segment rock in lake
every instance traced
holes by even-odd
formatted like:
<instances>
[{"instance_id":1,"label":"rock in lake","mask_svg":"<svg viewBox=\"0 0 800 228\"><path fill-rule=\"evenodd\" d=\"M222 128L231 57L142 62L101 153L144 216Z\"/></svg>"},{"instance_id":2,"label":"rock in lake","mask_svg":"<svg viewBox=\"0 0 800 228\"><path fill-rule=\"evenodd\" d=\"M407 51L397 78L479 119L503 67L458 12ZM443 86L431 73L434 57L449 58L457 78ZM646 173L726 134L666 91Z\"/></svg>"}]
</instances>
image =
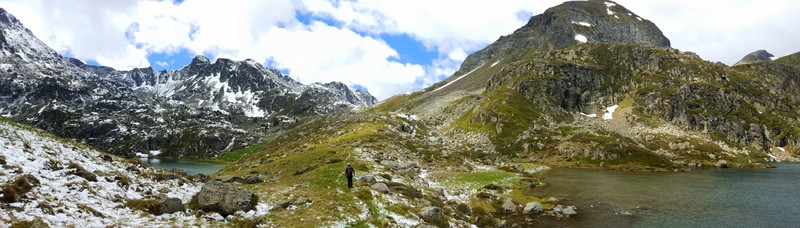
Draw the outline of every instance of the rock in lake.
<instances>
[{"instance_id":1,"label":"rock in lake","mask_svg":"<svg viewBox=\"0 0 800 228\"><path fill-rule=\"evenodd\" d=\"M501 213L513 213L516 211L517 205L513 203L513 202L510 198L506 198L503 203Z\"/></svg>"},{"instance_id":2,"label":"rock in lake","mask_svg":"<svg viewBox=\"0 0 800 228\"><path fill-rule=\"evenodd\" d=\"M257 203L258 199L256 195L250 192L229 186L219 181L211 181L204 184L197 196L197 198L200 209L206 212L219 212L223 217L233 214L237 211L248 211L254 208Z\"/></svg>"},{"instance_id":3,"label":"rock in lake","mask_svg":"<svg viewBox=\"0 0 800 228\"><path fill-rule=\"evenodd\" d=\"M719 160L716 164L717 167L722 168L728 168L729 166L729 164L727 160Z\"/></svg>"},{"instance_id":4,"label":"rock in lake","mask_svg":"<svg viewBox=\"0 0 800 228\"><path fill-rule=\"evenodd\" d=\"M538 202L528 202L523 210L523 214L537 214L542 212L543 210L543 209L542 205Z\"/></svg>"}]
</instances>

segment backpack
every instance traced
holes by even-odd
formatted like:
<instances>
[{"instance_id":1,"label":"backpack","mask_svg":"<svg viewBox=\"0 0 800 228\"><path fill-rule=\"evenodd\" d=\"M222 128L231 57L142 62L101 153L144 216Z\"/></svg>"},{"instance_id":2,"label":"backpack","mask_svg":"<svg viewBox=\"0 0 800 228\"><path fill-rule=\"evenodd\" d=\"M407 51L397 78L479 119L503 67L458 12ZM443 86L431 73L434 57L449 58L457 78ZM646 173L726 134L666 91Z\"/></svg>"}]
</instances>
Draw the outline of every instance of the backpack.
<instances>
[{"instance_id":1,"label":"backpack","mask_svg":"<svg viewBox=\"0 0 800 228\"><path fill-rule=\"evenodd\" d=\"M354 172L353 168L350 166L349 165L346 169L346 175L348 176L352 176Z\"/></svg>"}]
</instances>

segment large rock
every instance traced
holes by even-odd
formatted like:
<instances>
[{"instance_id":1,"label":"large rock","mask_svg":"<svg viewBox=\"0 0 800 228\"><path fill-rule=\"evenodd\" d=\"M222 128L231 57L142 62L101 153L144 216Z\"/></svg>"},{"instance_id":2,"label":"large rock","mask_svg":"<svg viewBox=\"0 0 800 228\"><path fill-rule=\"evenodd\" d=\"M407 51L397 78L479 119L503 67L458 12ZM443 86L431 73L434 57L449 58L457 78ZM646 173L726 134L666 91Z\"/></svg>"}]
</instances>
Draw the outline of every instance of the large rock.
<instances>
[{"instance_id":1,"label":"large rock","mask_svg":"<svg viewBox=\"0 0 800 228\"><path fill-rule=\"evenodd\" d=\"M388 193L389 191L389 190L388 186L384 183L374 183L370 188L371 190L383 193Z\"/></svg>"},{"instance_id":2,"label":"large rock","mask_svg":"<svg viewBox=\"0 0 800 228\"><path fill-rule=\"evenodd\" d=\"M542 212L543 210L543 209L542 205L538 202L528 202L523 210L523 214L537 214Z\"/></svg>"},{"instance_id":3,"label":"large rock","mask_svg":"<svg viewBox=\"0 0 800 228\"><path fill-rule=\"evenodd\" d=\"M160 212L164 214L170 214L176 212L184 211L185 209L184 205L180 199L176 198L163 198L159 200L160 208Z\"/></svg>"},{"instance_id":4,"label":"large rock","mask_svg":"<svg viewBox=\"0 0 800 228\"><path fill-rule=\"evenodd\" d=\"M553 212L557 215L562 215L566 217L571 217L577 215L577 211L576 213L577 208L574 206L569 206L557 205L553 210Z\"/></svg>"},{"instance_id":5,"label":"large rock","mask_svg":"<svg viewBox=\"0 0 800 228\"><path fill-rule=\"evenodd\" d=\"M513 213L516 211L517 207L517 205L513 203L513 202L510 198L506 198L503 203L502 206L501 213Z\"/></svg>"},{"instance_id":6,"label":"large rock","mask_svg":"<svg viewBox=\"0 0 800 228\"><path fill-rule=\"evenodd\" d=\"M426 207L425 209L424 207L420 213L420 216L424 221L435 224L441 223L444 219L444 215L442 209L438 207Z\"/></svg>"},{"instance_id":7,"label":"large rock","mask_svg":"<svg viewBox=\"0 0 800 228\"><path fill-rule=\"evenodd\" d=\"M728 168L729 166L729 164L727 160L719 160L716 164L717 167L724 168Z\"/></svg>"},{"instance_id":8,"label":"large rock","mask_svg":"<svg viewBox=\"0 0 800 228\"><path fill-rule=\"evenodd\" d=\"M375 177L373 176L363 176L359 178L358 181L361 182L372 184L376 183L377 181Z\"/></svg>"},{"instance_id":9,"label":"large rock","mask_svg":"<svg viewBox=\"0 0 800 228\"><path fill-rule=\"evenodd\" d=\"M227 185L219 181L210 181L203 185L202 189L197 195L197 201L201 210L208 212L217 212L223 216L231 215L237 211L248 211L255 208L258 199L255 194L236 188Z\"/></svg>"}]
</instances>

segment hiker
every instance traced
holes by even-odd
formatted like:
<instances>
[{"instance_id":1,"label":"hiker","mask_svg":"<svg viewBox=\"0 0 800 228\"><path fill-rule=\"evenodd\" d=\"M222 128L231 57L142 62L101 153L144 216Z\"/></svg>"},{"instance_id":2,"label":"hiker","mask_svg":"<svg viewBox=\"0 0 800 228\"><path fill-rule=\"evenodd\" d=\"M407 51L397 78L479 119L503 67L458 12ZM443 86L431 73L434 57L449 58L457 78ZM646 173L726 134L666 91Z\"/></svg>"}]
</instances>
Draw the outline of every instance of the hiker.
<instances>
[{"instance_id":1,"label":"hiker","mask_svg":"<svg viewBox=\"0 0 800 228\"><path fill-rule=\"evenodd\" d=\"M355 172L352 166L348 163L346 168L346 172L345 172L348 182L348 188L352 188L353 184L353 177L355 173Z\"/></svg>"}]
</instances>

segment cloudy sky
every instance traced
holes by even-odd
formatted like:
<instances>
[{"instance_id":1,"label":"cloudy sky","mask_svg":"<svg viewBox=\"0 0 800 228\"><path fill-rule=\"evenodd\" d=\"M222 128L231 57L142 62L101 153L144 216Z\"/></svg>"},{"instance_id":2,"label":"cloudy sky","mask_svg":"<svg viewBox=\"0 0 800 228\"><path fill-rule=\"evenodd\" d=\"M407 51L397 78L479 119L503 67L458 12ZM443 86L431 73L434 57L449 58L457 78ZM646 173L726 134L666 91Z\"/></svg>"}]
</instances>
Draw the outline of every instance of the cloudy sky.
<instances>
[{"instance_id":1,"label":"cloudy sky","mask_svg":"<svg viewBox=\"0 0 800 228\"><path fill-rule=\"evenodd\" d=\"M188 64L195 55L202 54L211 58L252 59L278 69L303 83L341 81L355 88L364 88L381 100L395 94L424 88L451 75L467 55L524 25L530 17L562 2L553 0L506 0L484 1L424 0L253 0L211 1L199 0L169 1L102 0L0 0L0 6L14 15L38 37L60 53L77 58L89 63L110 66L120 70L151 66L156 69L178 69ZM800 0L728 0L724 1L690 0L618 0L619 4L658 25L676 48L697 53L704 59L732 64L748 53L763 48L778 57L800 51L800 25Z\"/></svg>"}]
</instances>

